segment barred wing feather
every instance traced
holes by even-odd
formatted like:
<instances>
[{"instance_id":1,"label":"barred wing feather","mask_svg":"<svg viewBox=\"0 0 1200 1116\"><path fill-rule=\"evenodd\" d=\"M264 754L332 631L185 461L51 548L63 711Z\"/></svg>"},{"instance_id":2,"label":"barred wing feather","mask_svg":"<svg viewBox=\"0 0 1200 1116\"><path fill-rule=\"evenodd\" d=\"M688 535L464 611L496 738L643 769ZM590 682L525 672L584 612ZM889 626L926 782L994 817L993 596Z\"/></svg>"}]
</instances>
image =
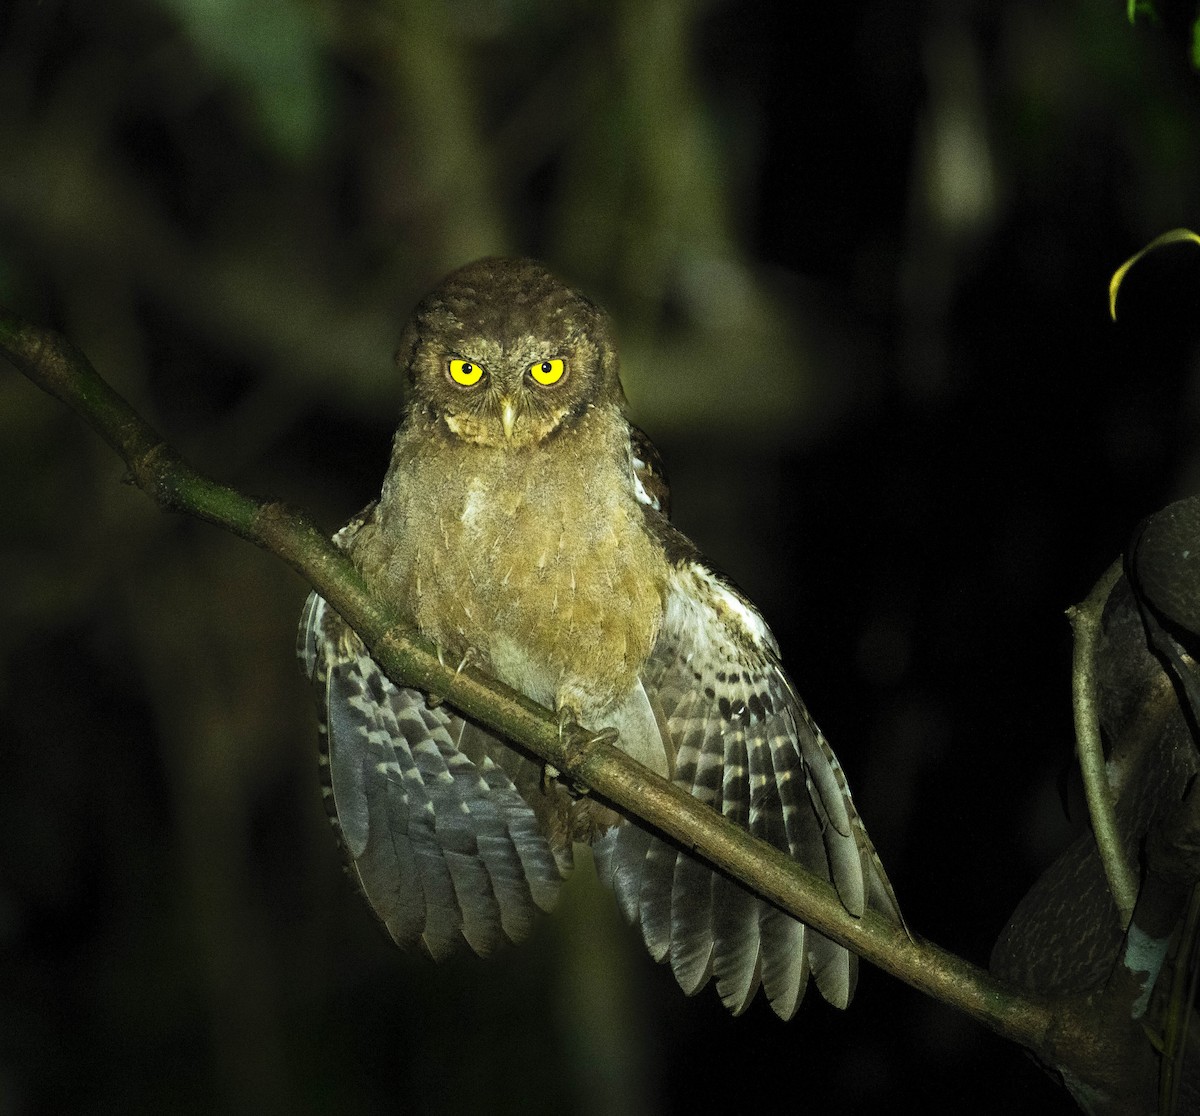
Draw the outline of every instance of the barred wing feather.
<instances>
[{"instance_id":1,"label":"barred wing feather","mask_svg":"<svg viewBox=\"0 0 1200 1116\"><path fill-rule=\"evenodd\" d=\"M848 911L860 916L868 902L899 919L893 894L852 802L840 765L779 665L775 643L763 620L741 595L700 562L690 558L678 564L668 592L663 627L641 679L675 748L674 781L747 831L785 851L811 871L832 882ZM735 1014L746 1008L761 985L773 1009L786 1020L796 1012L810 973L824 997L837 1006L847 1006L856 983L856 956L665 840L631 824L613 830L599 841L597 861L629 920L639 923L649 951L658 960L669 960L682 988L692 994L713 977L723 1001Z\"/></svg>"},{"instance_id":2,"label":"barred wing feather","mask_svg":"<svg viewBox=\"0 0 1200 1116\"><path fill-rule=\"evenodd\" d=\"M360 641L318 595L311 595L301 625L300 654L310 677L318 688L327 811L338 830L349 867L367 899L398 945L420 945L437 960L449 955L465 941L478 955L489 955L503 941L518 942L529 934L536 911L552 908L566 864L555 858L531 809L506 773L482 748L494 738L447 707L431 705L420 691L395 686L379 669Z\"/></svg>"}]
</instances>

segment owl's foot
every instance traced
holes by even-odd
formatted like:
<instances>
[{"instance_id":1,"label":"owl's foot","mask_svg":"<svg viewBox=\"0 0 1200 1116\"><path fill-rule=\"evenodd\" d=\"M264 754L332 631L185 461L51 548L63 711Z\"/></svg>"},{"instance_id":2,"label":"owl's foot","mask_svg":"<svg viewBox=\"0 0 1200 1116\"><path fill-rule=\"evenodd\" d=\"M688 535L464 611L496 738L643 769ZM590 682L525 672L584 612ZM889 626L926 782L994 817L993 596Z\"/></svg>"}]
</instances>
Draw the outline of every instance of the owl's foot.
<instances>
[{"instance_id":1,"label":"owl's foot","mask_svg":"<svg viewBox=\"0 0 1200 1116\"><path fill-rule=\"evenodd\" d=\"M610 726L596 731L592 731L575 726L577 732L575 737L571 742L572 747L581 747L595 743L613 745L618 741L620 734L616 727Z\"/></svg>"},{"instance_id":2,"label":"owl's foot","mask_svg":"<svg viewBox=\"0 0 1200 1116\"><path fill-rule=\"evenodd\" d=\"M614 727L607 727L595 732L587 729L578 723L578 713L565 706L558 709L559 734L560 742L565 742L566 748L573 750L594 742L609 744L615 744L619 736L619 730ZM547 790L554 781L561 779L561 772L551 764L546 763L543 770L543 789ZM562 783L573 796L581 797L590 793L589 788L569 778Z\"/></svg>"},{"instance_id":3,"label":"owl's foot","mask_svg":"<svg viewBox=\"0 0 1200 1116\"><path fill-rule=\"evenodd\" d=\"M619 737L619 730L615 727L609 726L596 731L589 730L580 724L580 713L567 706L561 706L558 710L559 741L569 749L577 749L594 742L614 745Z\"/></svg>"},{"instance_id":4,"label":"owl's foot","mask_svg":"<svg viewBox=\"0 0 1200 1116\"><path fill-rule=\"evenodd\" d=\"M468 646L454 672L456 678L471 661L477 658L477 652ZM432 710L443 704L445 700L444 696L431 693L426 693L426 704ZM437 657L440 665L446 667L443 649L439 646L437 650Z\"/></svg>"}]
</instances>

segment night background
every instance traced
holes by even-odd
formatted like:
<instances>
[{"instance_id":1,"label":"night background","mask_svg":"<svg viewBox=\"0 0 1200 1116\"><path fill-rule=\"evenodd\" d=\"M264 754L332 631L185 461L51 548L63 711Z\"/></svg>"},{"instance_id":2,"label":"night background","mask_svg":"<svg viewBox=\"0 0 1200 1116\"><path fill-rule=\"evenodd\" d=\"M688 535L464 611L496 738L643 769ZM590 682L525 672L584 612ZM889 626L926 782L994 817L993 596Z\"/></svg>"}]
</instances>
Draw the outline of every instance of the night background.
<instances>
[{"instance_id":1,"label":"night background","mask_svg":"<svg viewBox=\"0 0 1200 1116\"><path fill-rule=\"evenodd\" d=\"M616 320L632 412L665 457L679 526L746 590L776 631L791 676L838 753L912 929L979 965L1027 888L1085 822L1071 791L1070 605L1083 599L1143 516L1200 487L1199 251L1165 248L1130 272L1116 325L1107 316L1108 277L1123 260L1166 229L1200 225L1200 78L1190 62L1190 4L1130 23L1123 0L797 4L708 0L0 0L0 303L65 333L188 461L221 481L305 507L331 532L379 491L399 404L391 352L410 308L446 271L485 253L537 255L608 308ZM485 964L469 957L440 967L394 948L346 879L320 803L313 704L292 650L306 585L277 559L210 526L157 511L79 418L0 365L0 1114L123 1112L463 1113L875 1112L914 1102L926 1113L1073 1112L1074 1104L1022 1051L865 964L850 1011L833 1011L815 993L786 1026L759 1000L733 1020L710 988L687 1000L584 871L533 940Z\"/></svg>"}]
</instances>

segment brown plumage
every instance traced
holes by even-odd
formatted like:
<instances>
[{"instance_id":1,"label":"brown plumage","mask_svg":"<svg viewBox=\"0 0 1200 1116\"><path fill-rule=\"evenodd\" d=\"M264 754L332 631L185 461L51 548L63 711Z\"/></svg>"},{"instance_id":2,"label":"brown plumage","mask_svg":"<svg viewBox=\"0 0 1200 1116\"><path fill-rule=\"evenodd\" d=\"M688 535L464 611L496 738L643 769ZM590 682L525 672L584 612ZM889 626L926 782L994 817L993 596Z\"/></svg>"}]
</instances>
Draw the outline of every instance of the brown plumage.
<instances>
[{"instance_id":1,"label":"brown plumage","mask_svg":"<svg viewBox=\"0 0 1200 1116\"><path fill-rule=\"evenodd\" d=\"M753 606L713 571L666 519L667 486L651 445L628 421L608 319L602 310L531 261L488 258L453 273L416 308L397 353L408 395L380 500L338 536L368 582L453 659L466 654L501 681L590 728L617 727L620 747L831 881L852 913L872 905L898 918L894 897L849 795L840 767L779 665L776 642ZM549 780L534 760L448 709L389 682L340 619L314 593L301 626L301 654L321 696L330 810L359 883L396 940L444 957L463 939L481 954L526 935L535 909L550 909L576 840L592 844L599 870L658 960L668 960L689 994L714 977L724 1002L738 1013L761 985L777 1014L790 1018L812 973L827 1000L844 1007L854 990L854 956L637 825Z\"/></svg>"}]
</instances>

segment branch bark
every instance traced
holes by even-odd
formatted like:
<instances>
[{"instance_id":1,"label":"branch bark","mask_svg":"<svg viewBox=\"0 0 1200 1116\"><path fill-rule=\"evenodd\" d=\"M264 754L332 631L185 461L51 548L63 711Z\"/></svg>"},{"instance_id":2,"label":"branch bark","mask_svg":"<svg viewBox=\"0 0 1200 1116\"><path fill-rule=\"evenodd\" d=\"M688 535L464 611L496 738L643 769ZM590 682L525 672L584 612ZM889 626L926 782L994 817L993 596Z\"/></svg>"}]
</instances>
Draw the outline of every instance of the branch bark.
<instances>
[{"instance_id":1,"label":"branch bark","mask_svg":"<svg viewBox=\"0 0 1200 1116\"><path fill-rule=\"evenodd\" d=\"M1084 784L1089 813L1109 888L1115 900L1123 929L1129 925L1137 898L1138 884L1136 869L1128 861L1118 833L1113 791L1107 778L1096 697L1095 661L1100 635L1103 609L1114 586L1122 574L1122 563L1118 559L1101 577L1085 602L1067 610L1075 638L1073 681L1073 701L1076 732L1076 752Z\"/></svg>"},{"instance_id":2,"label":"branch bark","mask_svg":"<svg viewBox=\"0 0 1200 1116\"><path fill-rule=\"evenodd\" d=\"M402 624L384 602L372 598L354 567L301 513L278 502L260 502L199 474L178 456L66 339L0 310L0 349L30 380L78 412L126 462L131 480L164 509L196 515L257 544L294 567L356 629L390 678L439 695L470 716L519 743L617 807L669 835L792 914L913 987L966 1014L988 1028L1036 1052L1045 1062L1069 1068L1083 1081L1096 1080L1098 1038L1094 1006L1078 1000L1037 998L869 911L861 919L849 915L831 887L770 846L755 839L682 790L583 730L562 733L556 715L468 667L458 671L441 664L432 645Z\"/></svg>"}]
</instances>

